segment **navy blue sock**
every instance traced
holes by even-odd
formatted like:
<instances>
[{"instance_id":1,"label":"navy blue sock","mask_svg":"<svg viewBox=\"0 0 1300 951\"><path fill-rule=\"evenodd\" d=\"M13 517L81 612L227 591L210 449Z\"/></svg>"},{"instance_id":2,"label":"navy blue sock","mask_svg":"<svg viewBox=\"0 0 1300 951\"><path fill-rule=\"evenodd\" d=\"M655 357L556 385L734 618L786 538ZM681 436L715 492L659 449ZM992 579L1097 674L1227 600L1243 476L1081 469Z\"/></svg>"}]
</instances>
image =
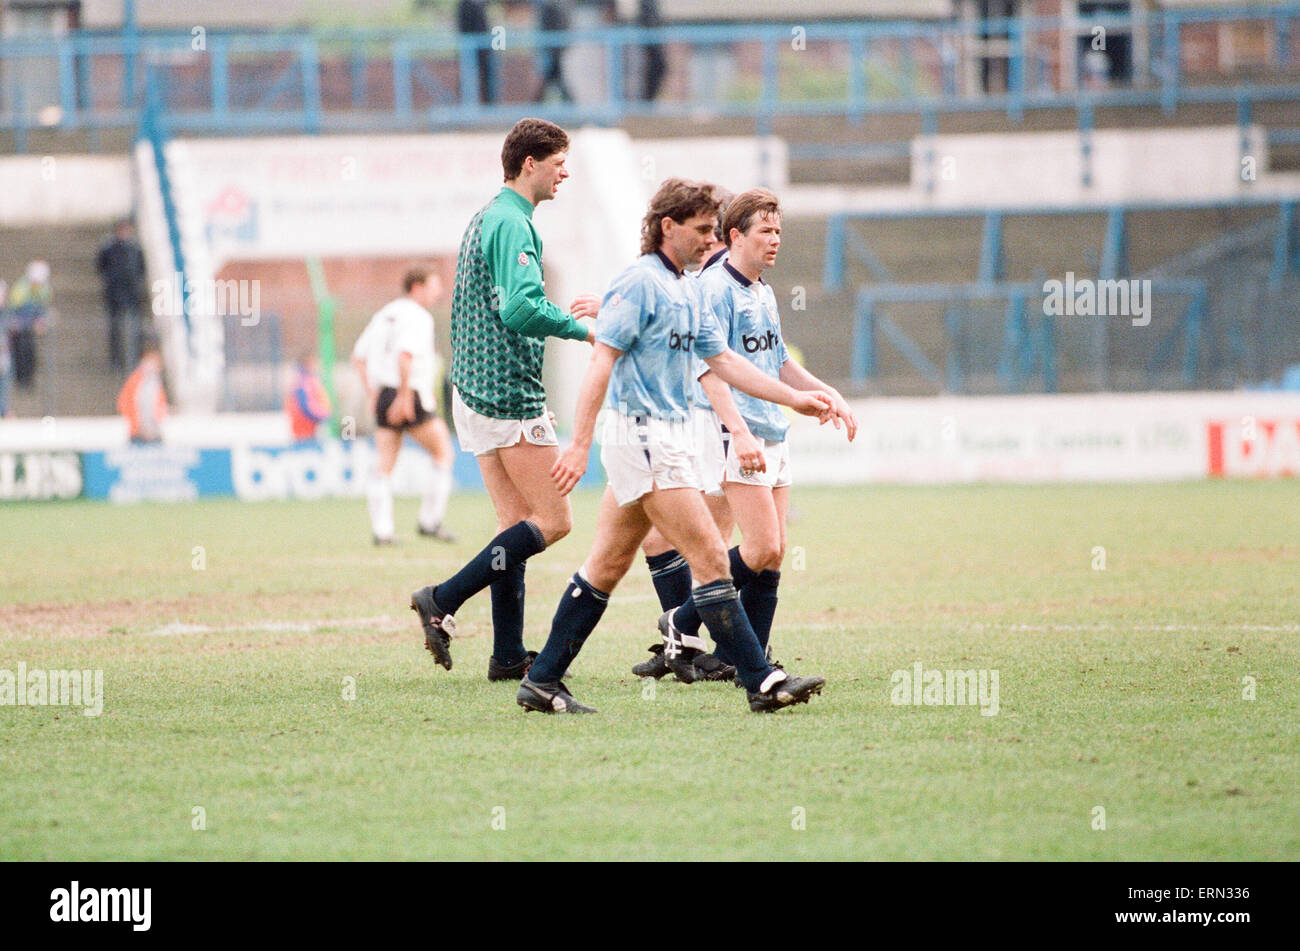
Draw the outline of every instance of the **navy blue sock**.
<instances>
[{"instance_id":1,"label":"navy blue sock","mask_svg":"<svg viewBox=\"0 0 1300 951\"><path fill-rule=\"evenodd\" d=\"M523 660L526 655L523 640L525 583L526 562L521 562L490 585L493 632L493 655L499 664L509 666Z\"/></svg>"},{"instance_id":2,"label":"navy blue sock","mask_svg":"<svg viewBox=\"0 0 1300 951\"><path fill-rule=\"evenodd\" d=\"M527 677L535 683L551 683L561 679L599 621L608 603L609 595L596 589L576 572L558 605L547 642L533 664Z\"/></svg>"},{"instance_id":3,"label":"navy blue sock","mask_svg":"<svg viewBox=\"0 0 1300 951\"><path fill-rule=\"evenodd\" d=\"M532 522L524 520L499 533L486 547L450 579L437 585L433 594L436 605L443 612L454 615L465 601L505 575L513 568L546 548L545 540L540 529Z\"/></svg>"},{"instance_id":4,"label":"navy blue sock","mask_svg":"<svg viewBox=\"0 0 1300 951\"><path fill-rule=\"evenodd\" d=\"M646 561L662 611L667 611L678 607L689 601L691 594L691 572L688 564L678 551L672 549L657 555L647 556Z\"/></svg>"},{"instance_id":5,"label":"navy blue sock","mask_svg":"<svg viewBox=\"0 0 1300 951\"><path fill-rule=\"evenodd\" d=\"M739 679L748 690L757 691L773 668L768 664L730 579L725 578L696 588L693 597L705 624L714 640L736 666Z\"/></svg>"},{"instance_id":6,"label":"navy blue sock","mask_svg":"<svg viewBox=\"0 0 1300 951\"><path fill-rule=\"evenodd\" d=\"M700 614L692 600L684 603L680 609L673 615L673 622L676 628L685 635L697 635L701 622ZM738 590L743 589L757 574L746 565L741 557L739 545L729 550L733 586ZM724 660L725 663L734 663L730 660Z\"/></svg>"},{"instance_id":7,"label":"navy blue sock","mask_svg":"<svg viewBox=\"0 0 1300 951\"><path fill-rule=\"evenodd\" d=\"M778 589L781 573L770 569L765 569L739 591L740 599L760 646L767 650L774 616L778 601Z\"/></svg>"}]
</instances>

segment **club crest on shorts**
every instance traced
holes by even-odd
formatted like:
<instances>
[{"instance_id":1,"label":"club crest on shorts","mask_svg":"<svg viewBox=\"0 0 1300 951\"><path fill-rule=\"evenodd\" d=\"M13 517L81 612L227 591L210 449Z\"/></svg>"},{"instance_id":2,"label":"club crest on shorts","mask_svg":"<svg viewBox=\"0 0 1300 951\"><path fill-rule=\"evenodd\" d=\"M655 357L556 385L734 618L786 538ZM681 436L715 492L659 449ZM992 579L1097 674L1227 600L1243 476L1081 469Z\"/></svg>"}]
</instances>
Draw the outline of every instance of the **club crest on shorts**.
<instances>
[{"instance_id":1,"label":"club crest on shorts","mask_svg":"<svg viewBox=\"0 0 1300 951\"><path fill-rule=\"evenodd\" d=\"M527 266L529 262L526 252L521 252L518 258L518 263L522 266Z\"/></svg>"},{"instance_id":2,"label":"club crest on shorts","mask_svg":"<svg viewBox=\"0 0 1300 951\"><path fill-rule=\"evenodd\" d=\"M621 293L616 292L609 298L608 305L611 307L617 307L622 302Z\"/></svg>"},{"instance_id":3,"label":"club crest on shorts","mask_svg":"<svg viewBox=\"0 0 1300 951\"><path fill-rule=\"evenodd\" d=\"M546 430L544 426L540 424L536 424L531 427L530 432L532 439L537 440L543 439L546 435Z\"/></svg>"}]
</instances>

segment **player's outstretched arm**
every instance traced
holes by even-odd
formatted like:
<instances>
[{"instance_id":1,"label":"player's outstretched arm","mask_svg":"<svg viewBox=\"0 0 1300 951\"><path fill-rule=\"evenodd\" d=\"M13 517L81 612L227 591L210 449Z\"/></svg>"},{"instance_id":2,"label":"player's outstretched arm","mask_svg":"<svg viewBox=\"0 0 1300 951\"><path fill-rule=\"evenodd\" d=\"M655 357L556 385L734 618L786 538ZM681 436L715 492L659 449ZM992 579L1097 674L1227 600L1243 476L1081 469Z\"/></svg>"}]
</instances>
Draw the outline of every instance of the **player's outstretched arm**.
<instances>
[{"instance_id":1,"label":"player's outstretched arm","mask_svg":"<svg viewBox=\"0 0 1300 951\"><path fill-rule=\"evenodd\" d=\"M834 417L833 400L828 394L818 391L800 391L766 375L747 360L728 348L716 356L703 358L708 365L724 382L758 398L788 406L803 415L816 416L823 423Z\"/></svg>"},{"instance_id":2,"label":"player's outstretched arm","mask_svg":"<svg viewBox=\"0 0 1300 951\"><path fill-rule=\"evenodd\" d=\"M550 473L560 495L567 495L585 474L596 422L614 364L623 352L603 343L597 343L579 391L576 408L574 437L572 442L555 463Z\"/></svg>"},{"instance_id":3,"label":"player's outstretched arm","mask_svg":"<svg viewBox=\"0 0 1300 951\"><path fill-rule=\"evenodd\" d=\"M736 453L743 469L762 473L766 468L765 457L758 443L745 422L731 394L731 388L711 370L700 376L700 383L710 404L731 436L731 450Z\"/></svg>"},{"instance_id":4,"label":"player's outstretched arm","mask_svg":"<svg viewBox=\"0 0 1300 951\"><path fill-rule=\"evenodd\" d=\"M567 314L545 296L539 249L526 226L519 222L505 221L491 236L485 249L495 285L496 304L501 322L510 329L523 335L539 338L550 336L589 342L594 341L591 331L577 319L590 309L586 295L573 302L579 310L575 315Z\"/></svg>"},{"instance_id":5,"label":"player's outstretched arm","mask_svg":"<svg viewBox=\"0 0 1300 951\"><path fill-rule=\"evenodd\" d=\"M831 396L834 402L836 420L835 425L838 430L840 419L844 422L849 442L854 440L858 426L855 416L843 396L834 388L829 386L792 359L788 359L782 365L780 371L780 380L798 390L820 390Z\"/></svg>"}]
</instances>

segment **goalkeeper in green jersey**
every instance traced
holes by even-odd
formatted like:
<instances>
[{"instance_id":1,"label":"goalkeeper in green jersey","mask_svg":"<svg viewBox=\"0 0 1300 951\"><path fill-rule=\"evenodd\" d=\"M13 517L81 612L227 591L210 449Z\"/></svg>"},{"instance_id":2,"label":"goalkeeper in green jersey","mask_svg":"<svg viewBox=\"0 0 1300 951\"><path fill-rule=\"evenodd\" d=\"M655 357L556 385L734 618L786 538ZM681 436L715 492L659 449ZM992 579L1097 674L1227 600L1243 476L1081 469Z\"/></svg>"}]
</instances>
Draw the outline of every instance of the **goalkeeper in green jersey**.
<instances>
[{"instance_id":1,"label":"goalkeeper in green jersey","mask_svg":"<svg viewBox=\"0 0 1300 951\"><path fill-rule=\"evenodd\" d=\"M525 650L522 637L526 561L571 531L571 505L550 480L550 471L560 455L542 381L543 353L547 336L592 342L593 334L579 319L597 316L600 301L593 295L578 297L566 313L545 297L541 240L531 218L537 204L552 198L569 174L565 166L569 144L567 133L552 123L532 118L519 121L507 135L501 152L505 186L468 224L459 250L451 314L453 416L460 447L475 454L497 515L499 533L451 579L416 590L410 604L419 616L428 648L442 667L451 669L450 638L455 632L454 613L473 595L490 585L494 636L488 679L520 681L536 654Z\"/></svg>"}]
</instances>

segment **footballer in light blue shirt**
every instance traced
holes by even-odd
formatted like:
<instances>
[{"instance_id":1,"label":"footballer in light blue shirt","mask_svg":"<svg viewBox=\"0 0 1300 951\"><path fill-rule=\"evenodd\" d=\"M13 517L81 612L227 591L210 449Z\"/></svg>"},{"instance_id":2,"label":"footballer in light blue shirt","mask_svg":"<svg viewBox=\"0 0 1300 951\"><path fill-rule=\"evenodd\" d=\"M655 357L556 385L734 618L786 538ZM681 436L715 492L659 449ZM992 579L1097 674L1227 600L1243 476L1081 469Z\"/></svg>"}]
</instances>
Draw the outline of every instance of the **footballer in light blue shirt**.
<instances>
[{"instance_id":1,"label":"footballer in light blue shirt","mask_svg":"<svg viewBox=\"0 0 1300 951\"><path fill-rule=\"evenodd\" d=\"M798 391L768 376L724 346L715 329L702 323L693 279L683 277L683 269L698 265L715 227L718 203L710 186L670 178L657 190L642 224L642 256L612 283L598 316L594 352L578 396L574 440L551 471L557 489L567 495L585 471L598 413L608 390L613 411L621 417L620 438L603 440L601 456L609 481L601 503L594 546L559 602L547 643L521 683L516 701L527 709L551 712L590 712L573 698L560 680L603 613L611 591L625 575L652 525L675 542L698 584L691 599L716 642L727 646L753 711L771 711L805 701L825 685L822 677L797 677L768 663L745 615L729 573L726 548L706 508L694 468L694 448L686 422L691 408L692 356L698 352L725 383L823 419L830 419L832 402L828 394ZM675 657L699 648L669 639L666 613L659 621L666 651Z\"/></svg>"},{"instance_id":2,"label":"footballer in light blue shirt","mask_svg":"<svg viewBox=\"0 0 1300 951\"><path fill-rule=\"evenodd\" d=\"M729 511L717 520L729 538L731 517L742 532L742 544L730 550L730 572L759 642L767 651L775 609L785 546L790 487L788 421L778 405L730 387L715 372L701 365L700 395L716 413L720 422L714 437L723 442L724 471L720 480ZM736 196L728 206L722 227L729 250L727 260L705 272L699 282L706 323L712 318L722 336L759 371L796 389L825 392L833 400L835 427L843 423L850 441L856 436L857 422L842 396L791 359L783 338L775 294L761 275L775 263L781 240L781 210L776 195L765 189L754 189ZM672 624L683 639L697 636L701 620L689 602L672 614ZM723 663L733 662L723 645L714 654Z\"/></svg>"}]
</instances>

